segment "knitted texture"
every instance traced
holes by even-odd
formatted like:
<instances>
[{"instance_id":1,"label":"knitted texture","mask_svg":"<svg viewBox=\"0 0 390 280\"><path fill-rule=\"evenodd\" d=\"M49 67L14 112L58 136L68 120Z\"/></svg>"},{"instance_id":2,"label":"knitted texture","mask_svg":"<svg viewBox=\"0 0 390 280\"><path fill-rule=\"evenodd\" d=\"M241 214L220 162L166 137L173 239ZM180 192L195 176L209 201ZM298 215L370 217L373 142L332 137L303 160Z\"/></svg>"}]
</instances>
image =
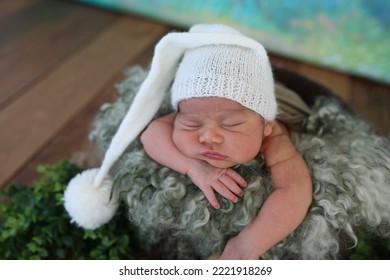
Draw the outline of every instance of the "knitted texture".
<instances>
[{"instance_id":1,"label":"knitted texture","mask_svg":"<svg viewBox=\"0 0 390 280\"><path fill-rule=\"evenodd\" d=\"M174 109L177 109L179 101L186 100L191 98L210 97L222 97L235 101L248 108L256 112L266 119L271 120L275 119L276 107L276 102L274 92L274 84L273 77L269 61L266 53L251 49L238 46L226 45L212 45L189 50L185 54L178 68L172 88L172 104Z\"/></svg>"},{"instance_id":2,"label":"knitted texture","mask_svg":"<svg viewBox=\"0 0 390 280\"><path fill-rule=\"evenodd\" d=\"M276 114L276 104L272 89L267 89L272 83L272 73L264 47L256 41L243 35L234 29L224 25L203 24L193 26L189 32L172 32L163 37L156 45L149 73L139 88L131 107L127 108L127 112L113 137L110 145L107 149L101 165L97 170L95 177L91 179L88 172L78 178L77 184L71 184L75 190L81 191L85 188L98 189L104 185L103 181L112 181L108 176L109 171L118 158L151 121L153 117L158 111L168 89L171 84L177 70L180 61L187 51L201 47L213 45L229 47L238 46L252 50L260 58L253 63L260 63L262 72L257 71L256 75L261 74L260 80L267 80L266 86L261 85L266 93L262 99L260 106L264 115L268 119L273 119ZM79 204L77 196L69 198L70 205ZM247 102L240 96L240 100L252 105L259 102L254 102L249 95ZM241 83L234 86L230 85L226 89L231 90L239 90ZM86 211L77 216L86 218L92 214ZM107 221L105 219L100 221L96 220L94 224L98 227ZM208 52L203 52L201 57L208 56ZM226 71L230 68L222 65ZM243 88L247 88L246 84L242 84ZM219 90L215 94L222 94ZM251 63L246 58L245 62ZM238 74L236 70L232 74ZM234 93L230 92L229 97ZM237 77L233 77L235 82ZM217 62L216 66L220 66Z\"/></svg>"},{"instance_id":3,"label":"knitted texture","mask_svg":"<svg viewBox=\"0 0 390 280\"><path fill-rule=\"evenodd\" d=\"M308 164L312 176L314 191L314 200L306 217L300 226L286 238L261 257L268 259L330 259L339 258L342 251L358 243L356 235L359 229L371 230L378 234L385 235L389 233L390 215L390 145L389 138L376 135L370 126L357 117L343 111L336 101L319 97L303 127L296 144ZM156 243L167 235L182 241L190 242L196 251L181 251L181 258L205 257L221 253L228 239L237 234L252 221L272 190L272 184L262 157L236 167L237 172L243 176L248 182L244 195L236 205L218 196L222 207L218 211L212 207L199 189L193 185L188 177L158 164L147 156L138 140L130 145L110 171L114 178L114 191L119 193L123 203L128 211L129 219L138 229L145 242ZM146 74L144 70L136 67L130 69L128 73L129 77L118 86L120 95L115 103L103 105L90 134L91 140L96 142L104 152ZM158 114L166 114L170 109L168 97L164 102Z\"/></svg>"}]
</instances>

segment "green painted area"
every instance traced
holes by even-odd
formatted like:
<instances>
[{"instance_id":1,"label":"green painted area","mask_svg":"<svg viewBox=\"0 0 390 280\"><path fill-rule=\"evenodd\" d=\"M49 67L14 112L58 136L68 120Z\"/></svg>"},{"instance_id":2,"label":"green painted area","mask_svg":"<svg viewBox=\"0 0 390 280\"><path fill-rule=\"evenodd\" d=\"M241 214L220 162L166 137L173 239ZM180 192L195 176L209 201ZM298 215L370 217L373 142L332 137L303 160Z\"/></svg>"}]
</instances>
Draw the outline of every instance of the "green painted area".
<instances>
[{"instance_id":1,"label":"green painted area","mask_svg":"<svg viewBox=\"0 0 390 280\"><path fill-rule=\"evenodd\" d=\"M248 35L258 40L271 52L306 61L377 80L390 83L390 1L384 0L330 0L324 1L302 0L281 0L275 1L265 0L122 0L78 0L82 2L92 4L111 9L139 14L151 18L167 22L176 26L186 28L197 23L222 23L231 25Z\"/></svg>"}]
</instances>

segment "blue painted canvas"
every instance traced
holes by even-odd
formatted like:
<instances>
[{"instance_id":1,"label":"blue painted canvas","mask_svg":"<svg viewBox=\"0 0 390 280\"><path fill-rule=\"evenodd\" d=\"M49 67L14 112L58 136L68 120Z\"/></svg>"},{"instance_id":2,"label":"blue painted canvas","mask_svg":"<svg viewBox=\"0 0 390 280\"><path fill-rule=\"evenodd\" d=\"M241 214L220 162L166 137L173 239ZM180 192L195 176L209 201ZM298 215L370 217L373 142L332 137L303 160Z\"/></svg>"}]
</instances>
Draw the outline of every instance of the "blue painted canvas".
<instances>
[{"instance_id":1,"label":"blue painted canvas","mask_svg":"<svg viewBox=\"0 0 390 280\"><path fill-rule=\"evenodd\" d=\"M85 3L93 4L116 10L135 13L180 27L185 28L197 23L224 23L233 26L262 43L268 51L343 71L385 82L390 84L390 0L328 0L324 1L302 0L280 0L276 1L266 0L132 0L79 0Z\"/></svg>"}]
</instances>

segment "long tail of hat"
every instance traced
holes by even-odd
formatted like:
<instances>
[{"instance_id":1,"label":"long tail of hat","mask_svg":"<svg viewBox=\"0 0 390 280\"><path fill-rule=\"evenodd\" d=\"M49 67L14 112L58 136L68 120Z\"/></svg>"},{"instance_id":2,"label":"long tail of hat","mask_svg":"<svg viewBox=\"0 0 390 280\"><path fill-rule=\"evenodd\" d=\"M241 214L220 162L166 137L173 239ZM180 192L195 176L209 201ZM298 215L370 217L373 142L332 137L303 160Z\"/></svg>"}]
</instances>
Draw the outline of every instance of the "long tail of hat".
<instances>
[{"instance_id":1,"label":"long tail of hat","mask_svg":"<svg viewBox=\"0 0 390 280\"><path fill-rule=\"evenodd\" d=\"M171 56L164 56L166 45L164 38L156 47L149 74L141 86L129 110L122 121L106 153L101 167L94 181L95 186L99 185L108 173L110 168L113 164L120 156L128 146L150 122L158 110L161 104L165 94L173 78L177 64L180 58L180 52L172 52Z\"/></svg>"},{"instance_id":2,"label":"long tail of hat","mask_svg":"<svg viewBox=\"0 0 390 280\"><path fill-rule=\"evenodd\" d=\"M150 122L158 110L164 97L164 95L173 79L178 64L185 51L185 50L212 44L222 44L237 45L240 41L239 45L251 48L258 48L263 46L251 39L242 41L242 35L210 34L171 33L167 35L157 44L149 73L136 96L132 105L122 122L107 151L101 167L93 185L98 186L106 175L113 164L120 156L128 146Z\"/></svg>"},{"instance_id":3,"label":"long tail of hat","mask_svg":"<svg viewBox=\"0 0 390 280\"><path fill-rule=\"evenodd\" d=\"M172 81L180 60L186 50L208 45L220 44L241 46L253 49L260 52L262 56L267 56L263 46L257 42L228 27L221 25L196 25L187 33L171 33L162 38L156 47L149 74L141 86L129 110L122 121L107 150L100 169L88 170L78 175L70 182L64 195L65 207L72 218L78 225L88 229L94 229L109 221L117 210L117 202L111 198L112 183L108 175L110 168L130 144L150 122L160 107L166 91Z\"/></svg>"}]
</instances>

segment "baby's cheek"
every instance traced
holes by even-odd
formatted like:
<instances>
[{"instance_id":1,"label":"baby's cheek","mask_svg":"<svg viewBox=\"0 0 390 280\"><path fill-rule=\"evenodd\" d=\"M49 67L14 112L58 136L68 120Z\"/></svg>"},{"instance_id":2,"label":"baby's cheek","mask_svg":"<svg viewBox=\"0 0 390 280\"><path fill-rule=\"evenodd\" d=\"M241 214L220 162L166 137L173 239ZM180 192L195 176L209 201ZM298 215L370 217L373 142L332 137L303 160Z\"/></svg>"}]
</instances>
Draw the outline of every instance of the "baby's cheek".
<instances>
[{"instance_id":1,"label":"baby's cheek","mask_svg":"<svg viewBox=\"0 0 390 280\"><path fill-rule=\"evenodd\" d=\"M182 153L187 154L190 146L190 138L187 132L175 131L173 133L173 142L175 145Z\"/></svg>"},{"instance_id":2,"label":"baby's cheek","mask_svg":"<svg viewBox=\"0 0 390 280\"><path fill-rule=\"evenodd\" d=\"M237 157L238 156L241 163L245 163L257 157L260 152L261 144L262 141L258 139L250 137L250 138L239 139L241 141L237 141L235 145L236 146L235 150L236 150Z\"/></svg>"},{"instance_id":3,"label":"baby's cheek","mask_svg":"<svg viewBox=\"0 0 390 280\"><path fill-rule=\"evenodd\" d=\"M182 141L181 140L180 134L179 132L174 130L172 136L173 143L178 147Z\"/></svg>"}]
</instances>

